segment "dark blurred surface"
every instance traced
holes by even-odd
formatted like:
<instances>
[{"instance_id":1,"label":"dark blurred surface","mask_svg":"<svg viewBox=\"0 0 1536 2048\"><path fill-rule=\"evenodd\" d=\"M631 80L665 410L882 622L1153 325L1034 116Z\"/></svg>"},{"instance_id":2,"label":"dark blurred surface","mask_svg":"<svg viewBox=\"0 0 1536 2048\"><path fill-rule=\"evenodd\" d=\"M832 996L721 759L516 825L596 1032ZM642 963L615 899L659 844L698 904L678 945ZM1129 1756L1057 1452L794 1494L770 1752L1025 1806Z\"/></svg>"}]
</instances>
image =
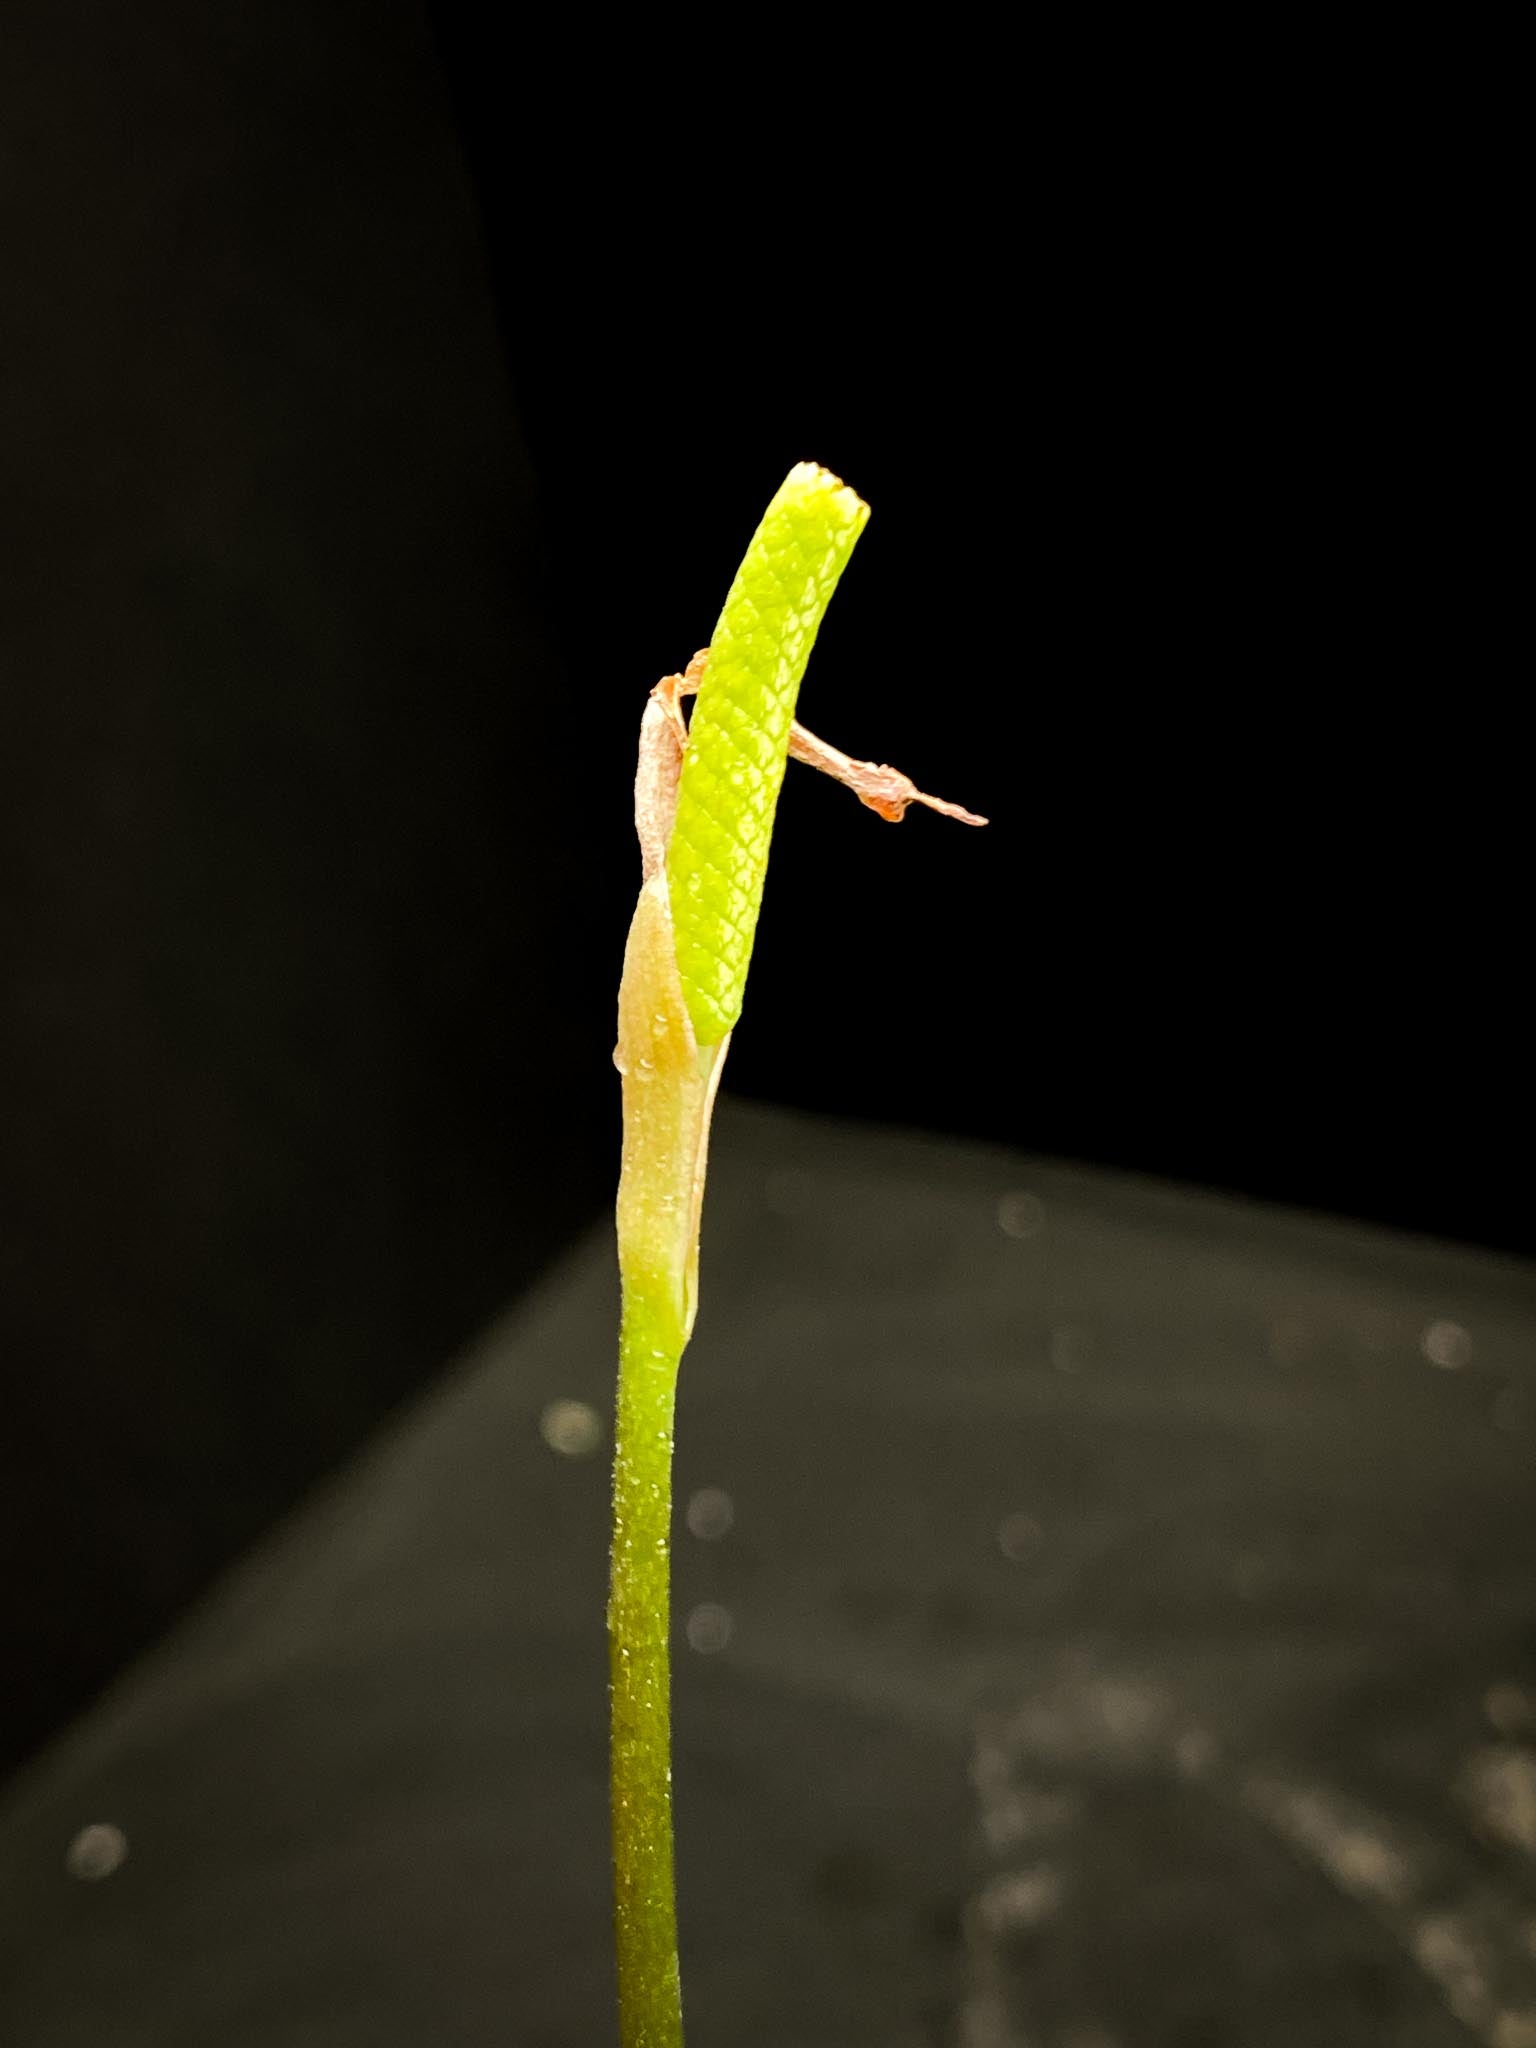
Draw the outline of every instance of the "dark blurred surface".
<instances>
[{"instance_id":1,"label":"dark blurred surface","mask_svg":"<svg viewBox=\"0 0 1536 2048\"><path fill-rule=\"evenodd\" d=\"M712 2048L1524 2048L1536 2039L1536 1527L1530 1513L1536 1283L1526 1265L973 1148L724 1106L712 1170L702 1315L680 1399L675 1632L680 1883L690 2041ZM611 2038L604 1778L605 1449L615 1288L607 1236L597 1231L373 1452L257 1553L195 1619L18 1785L0 1815L0 2035L27 2048L492 2048L585 2048Z\"/></svg>"}]
</instances>

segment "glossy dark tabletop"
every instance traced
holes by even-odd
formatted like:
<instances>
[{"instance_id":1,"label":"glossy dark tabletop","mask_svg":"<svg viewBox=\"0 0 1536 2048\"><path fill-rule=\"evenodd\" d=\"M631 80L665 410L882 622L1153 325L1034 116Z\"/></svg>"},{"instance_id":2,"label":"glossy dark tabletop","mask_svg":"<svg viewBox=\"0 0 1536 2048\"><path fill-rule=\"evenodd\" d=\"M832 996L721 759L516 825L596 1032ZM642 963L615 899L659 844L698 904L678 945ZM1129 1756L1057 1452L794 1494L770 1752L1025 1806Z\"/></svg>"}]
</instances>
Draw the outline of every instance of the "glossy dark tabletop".
<instances>
[{"instance_id":1,"label":"glossy dark tabletop","mask_svg":"<svg viewBox=\"0 0 1536 2048\"><path fill-rule=\"evenodd\" d=\"M1529 2048L1536 2043L1536 1273L1514 1261L966 1147L724 1105L706 1209L701 1323L684 1368L678 1433L675 1670L680 1892L690 2044L710 2048ZM612 2039L604 1785L605 1453L617 1285L604 1237L585 1243L14 1788L0 1814L0 2039L35 2048L583 2048Z\"/></svg>"}]
</instances>

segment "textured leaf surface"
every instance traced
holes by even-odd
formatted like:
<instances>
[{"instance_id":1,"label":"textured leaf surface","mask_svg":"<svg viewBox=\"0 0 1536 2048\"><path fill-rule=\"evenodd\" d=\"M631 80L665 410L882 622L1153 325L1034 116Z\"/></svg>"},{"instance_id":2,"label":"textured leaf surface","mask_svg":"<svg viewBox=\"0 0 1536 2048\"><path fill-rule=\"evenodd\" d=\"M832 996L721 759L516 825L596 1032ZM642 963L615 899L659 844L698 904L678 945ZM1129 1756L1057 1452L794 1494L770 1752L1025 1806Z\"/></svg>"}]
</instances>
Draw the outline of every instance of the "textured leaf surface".
<instances>
[{"instance_id":1,"label":"textured leaf surface","mask_svg":"<svg viewBox=\"0 0 1536 2048\"><path fill-rule=\"evenodd\" d=\"M868 507L835 476L811 463L794 468L770 504L741 564L710 643L709 662L693 713L667 864L677 961L689 1013L701 1047L722 1039L739 1017L761 901L771 834L801 680L825 610L868 515Z\"/></svg>"}]
</instances>

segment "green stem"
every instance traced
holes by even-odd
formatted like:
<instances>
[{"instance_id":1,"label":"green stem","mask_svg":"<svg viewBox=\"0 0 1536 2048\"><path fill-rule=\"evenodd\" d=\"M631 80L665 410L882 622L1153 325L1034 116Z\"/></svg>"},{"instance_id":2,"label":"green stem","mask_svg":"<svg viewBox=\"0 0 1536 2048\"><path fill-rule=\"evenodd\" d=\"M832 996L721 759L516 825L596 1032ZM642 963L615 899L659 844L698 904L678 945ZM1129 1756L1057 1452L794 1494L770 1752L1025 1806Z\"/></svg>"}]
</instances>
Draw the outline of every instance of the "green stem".
<instances>
[{"instance_id":1,"label":"green stem","mask_svg":"<svg viewBox=\"0 0 1536 2048\"><path fill-rule=\"evenodd\" d=\"M674 1896L669 1693L669 1562L674 1399L681 1348L667 1316L627 1291L621 1328L614 1493L614 1520L609 1618L612 1728L611 1773L618 1984L622 2048L679 2048L683 2040Z\"/></svg>"},{"instance_id":2,"label":"green stem","mask_svg":"<svg viewBox=\"0 0 1536 2048\"><path fill-rule=\"evenodd\" d=\"M664 878L657 874L642 890L628 940L620 992L618 1055L624 1091L624 1151L616 1216L623 1301L617 1405L609 1624L611 1683L611 1777L621 2048L680 2048L682 2033L673 1879L669 1674L669 1568L673 1418L678 1369L691 1324L697 1220L712 1089L723 1052L699 1053L678 978Z\"/></svg>"}]
</instances>

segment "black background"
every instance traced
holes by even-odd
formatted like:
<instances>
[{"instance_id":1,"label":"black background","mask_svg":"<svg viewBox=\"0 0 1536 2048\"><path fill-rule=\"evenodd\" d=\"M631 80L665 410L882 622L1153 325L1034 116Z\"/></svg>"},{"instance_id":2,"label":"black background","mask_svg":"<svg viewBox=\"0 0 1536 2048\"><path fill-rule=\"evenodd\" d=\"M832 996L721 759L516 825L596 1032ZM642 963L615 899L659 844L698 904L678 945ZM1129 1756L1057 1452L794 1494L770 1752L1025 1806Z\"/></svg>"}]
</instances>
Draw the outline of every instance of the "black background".
<instances>
[{"instance_id":1,"label":"black background","mask_svg":"<svg viewBox=\"0 0 1536 2048\"><path fill-rule=\"evenodd\" d=\"M1522 789L1500 615L1508 572L1487 365L1499 351L1498 287L1427 153L1332 159L1315 133L1242 154L1243 105L1201 132L1037 84L1010 121L955 89L828 116L799 101L745 132L653 93L596 126L577 71L515 64L504 33L467 9L269 7L222 23L165 0L132 23L29 7L18 19L5 417L3 1247L9 1754L21 1755L524 1282L609 1191L617 1135L611 1009L636 868L627 789L644 690L703 643L754 519L793 460L834 466L875 508L806 680L805 722L993 818L980 834L919 814L892 830L818 777L791 772L732 1085L762 1099L963 1133L1526 1251L1518 1022Z\"/></svg>"},{"instance_id":2,"label":"black background","mask_svg":"<svg viewBox=\"0 0 1536 2048\"><path fill-rule=\"evenodd\" d=\"M639 670L680 664L706 631L758 506L791 460L814 456L853 481L875 508L802 695L804 722L851 751L892 762L993 819L978 835L918 815L892 833L810 775L790 773L747 1020L732 1049L731 1084L759 1097L972 1134L1522 1251L1531 1245L1531 1203L1509 1161L1518 1148L1521 812L1503 618L1511 559L1499 492L1494 372L1506 328L1479 218L1443 177L1450 140L1360 135L1357 104L1249 148L1263 97L1211 95L1192 124L1103 74L1055 67L1006 122L1007 89L972 103L937 51L918 120L887 129L878 92L860 97L837 136L783 116L787 176L701 119L622 150L623 174L549 183L574 151L505 118L490 18L444 3L434 13L474 177L509 358L545 499L568 672L583 704L614 705ZM583 741L616 781L629 733L607 712Z\"/></svg>"}]
</instances>

